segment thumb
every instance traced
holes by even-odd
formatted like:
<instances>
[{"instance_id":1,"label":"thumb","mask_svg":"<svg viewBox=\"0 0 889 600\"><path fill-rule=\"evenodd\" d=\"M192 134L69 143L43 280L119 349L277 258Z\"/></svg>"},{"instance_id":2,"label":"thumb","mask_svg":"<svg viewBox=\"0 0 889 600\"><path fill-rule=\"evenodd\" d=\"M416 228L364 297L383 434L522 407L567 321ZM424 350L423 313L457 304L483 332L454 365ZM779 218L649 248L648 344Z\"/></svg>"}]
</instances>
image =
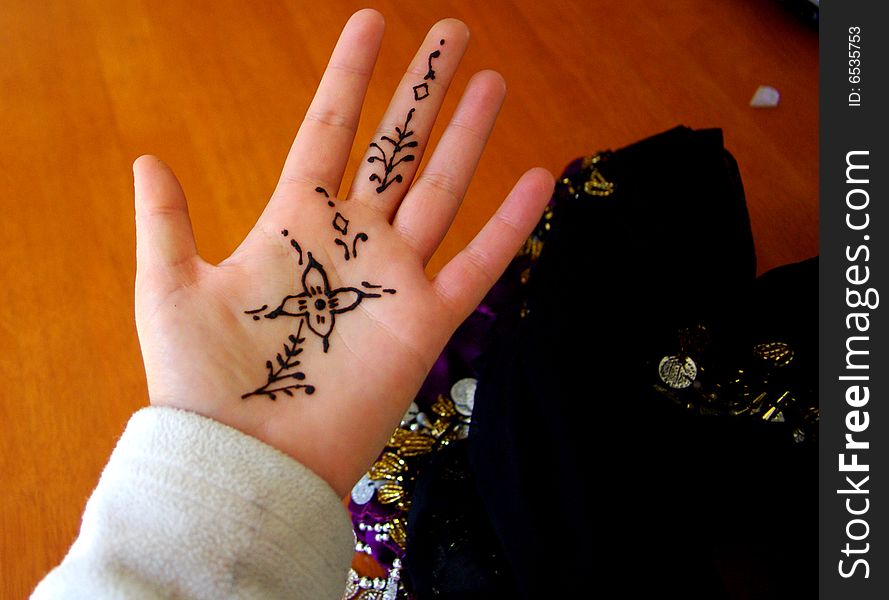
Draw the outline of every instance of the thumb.
<instances>
[{"instance_id":1,"label":"thumb","mask_svg":"<svg viewBox=\"0 0 889 600\"><path fill-rule=\"evenodd\" d=\"M181 281L182 274L188 276L197 253L185 195L176 177L170 168L157 157L145 155L138 158L133 164L135 197L137 275L148 273Z\"/></svg>"}]
</instances>

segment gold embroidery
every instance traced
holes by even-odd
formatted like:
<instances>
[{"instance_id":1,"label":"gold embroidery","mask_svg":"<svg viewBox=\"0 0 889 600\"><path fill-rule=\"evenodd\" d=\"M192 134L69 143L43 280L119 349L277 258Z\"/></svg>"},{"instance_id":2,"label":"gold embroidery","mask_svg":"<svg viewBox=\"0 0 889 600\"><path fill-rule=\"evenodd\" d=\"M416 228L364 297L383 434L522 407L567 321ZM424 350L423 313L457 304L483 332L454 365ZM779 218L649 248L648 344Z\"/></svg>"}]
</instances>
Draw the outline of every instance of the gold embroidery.
<instances>
[{"instance_id":1,"label":"gold embroidery","mask_svg":"<svg viewBox=\"0 0 889 600\"><path fill-rule=\"evenodd\" d=\"M543 242L535 236L532 236L527 239L519 250L517 254L518 257L529 256L534 260L538 260L543 248Z\"/></svg>"},{"instance_id":2,"label":"gold embroidery","mask_svg":"<svg viewBox=\"0 0 889 600\"><path fill-rule=\"evenodd\" d=\"M584 184L584 193L591 196L610 196L614 190L614 184L605 179L596 166L602 158L602 154L597 154L584 159L582 165L584 169L590 169L590 174L587 180Z\"/></svg>"},{"instance_id":3,"label":"gold embroidery","mask_svg":"<svg viewBox=\"0 0 889 600\"><path fill-rule=\"evenodd\" d=\"M405 490L400 484L388 482L377 488L377 498L381 504L390 504L399 501L405 497Z\"/></svg>"},{"instance_id":4,"label":"gold embroidery","mask_svg":"<svg viewBox=\"0 0 889 600\"><path fill-rule=\"evenodd\" d=\"M382 456L374 463L369 472L370 478L374 480L387 480L402 481L406 466L405 461L395 454L391 452L384 452Z\"/></svg>"},{"instance_id":5,"label":"gold embroidery","mask_svg":"<svg viewBox=\"0 0 889 600\"><path fill-rule=\"evenodd\" d=\"M435 443L434 437L421 433L404 429L397 429L393 434L388 445L396 450L399 455L405 457L410 457L420 455L431 451Z\"/></svg>"},{"instance_id":6,"label":"gold embroidery","mask_svg":"<svg viewBox=\"0 0 889 600\"><path fill-rule=\"evenodd\" d=\"M817 407L807 406L807 401L794 396L776 370L787 366L794 359L794 351L787 343L775 341L757 344L752 349L752 361L743 368L734 369L727 372L719 370L711 377L699 363L696 384L679 389L670 389L658 383L653 384L656 390L687 410L703 415L716 415L756 419L774 423L787 423L796 442L817 438L817 425L821 414ZM711 343L710 334L704 326L698 326L679 330L679 340L683 354L706 357L706 349ZM658 369L662 382L671 385L661 372L662 362Z\"/></svg>"},{"instance_id":7,"label":"gold embroidery","mask_svg":"<svg viewBox=\"0 0 889 600\"><path fill-rule=\"evenodd\" d=\"M390 522L391 525L389 531L390 539L402 548L405 548L407 535L405 521L398 517L394 517Z\"/></svg>"},{"instance_id":8,"label":"gold embroidery","mask_svg":"<svg viewBox=\"0 0 889 600\"><path fill-rule=\"evenodd\" d=\"M793 350L786 343L780 342L771 342L756 345L753 349L753 352L756 357L767 362L776 367L782 367L786 366L793 360L794 356Z\"/></svg>"},{"instance_id":9,"label":"gold embroidery","mask_svg":"<svg viewBox=\"0 0 889 600\"><path fill-rule=\"evenodd\" d=\"M434 404L432 405L431 410L438 415L442 417L452 417L456 415L457 411L453 401L445 396L440 394Z\"/></svg>"}]
</instances>

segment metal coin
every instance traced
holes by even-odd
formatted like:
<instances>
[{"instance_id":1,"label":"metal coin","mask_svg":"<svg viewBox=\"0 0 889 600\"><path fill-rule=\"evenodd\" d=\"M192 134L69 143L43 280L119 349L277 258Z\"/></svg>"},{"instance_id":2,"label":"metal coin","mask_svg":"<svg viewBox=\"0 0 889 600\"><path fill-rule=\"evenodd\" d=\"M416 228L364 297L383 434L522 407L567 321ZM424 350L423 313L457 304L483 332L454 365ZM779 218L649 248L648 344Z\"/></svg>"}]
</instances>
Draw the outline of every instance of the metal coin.
<instances>
[{"instance_id":1,"label":"metal coin","mask_svg":"<svg viewBox=\"0 0 889 600\"><path fill-rule=\"evenodd\" d=\"M377 487L376 482L371 479L366 473L354 486L351 493L351 498L356 504L363 505L369 502L373 497Z\"/></svg>"},{"instance_id":2,"label":"metal coin","mask_svg":"<svg viewBox=\"0 0 889 600\"><path fill-rule=\"evenodd\" d=\"M463 416L471 416L474 405L474 398L477 386L477 379L473 378L465 378L454 383L450 391L451 398L454 402L456 410Z\"/></svg>"},{"instance_id":3,"label":"metal coin","mask_svg":"<svg viewBox=\"0 0 889 600\"><path fill-rule=\"evenodd\" d=\"M669 355L662 358L658 367L658 372L661 379L665 384L674 389L683 389L689 387L695 381L697 374L697 366L689 356Z\"/></svg>"}]
</instances>

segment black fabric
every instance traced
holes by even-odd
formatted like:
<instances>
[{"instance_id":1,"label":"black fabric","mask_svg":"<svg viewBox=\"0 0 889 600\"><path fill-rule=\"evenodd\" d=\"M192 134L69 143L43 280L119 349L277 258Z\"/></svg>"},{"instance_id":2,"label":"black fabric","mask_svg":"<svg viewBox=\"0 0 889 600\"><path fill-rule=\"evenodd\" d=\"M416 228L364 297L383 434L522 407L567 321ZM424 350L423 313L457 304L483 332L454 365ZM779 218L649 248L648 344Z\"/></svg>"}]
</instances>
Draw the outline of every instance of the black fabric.
<instances>
[{"instance_id":1,"label":"black fabric","mask_svg":"<svg viewBox=\"0 0 889 600\"><path fill-rule=\"evenodd\" d=\"M475 487L468 465L468 441L460 440L429 456L429 461L422 469L427 475L419 479L413 493L415 502L408 517L409 550L405 559L405 568L411 576L411 589L418 598L447 598L457 600L487 599L515 595L515 577L510 571Z\"/></svg>"},{"instance_id":2,"label":"black fabric","mask_svg":"<svg viewBox=\"0 0 889 600\"><path fill-rule=\"evenodd\" d=\"M796 349L791 378L796 394L815 396L814 370L817 359L817 268L814 261L772 272L755 281L755 255L740 175L717 130L694 131L682 126L602 157L596 168L615 188L609 197L576 193L586 174L577 162L564 173L574 185L558 185L549 235L527 285L525 317L514 311L499 315L492 346L481 358L467 462L474 488L435 485L443 470L430 468L414 496L408 550L410 580L424 582L417 597L557 597L569 589L581 595L636 598L667 593L687 598L814 597L816 588L817 510L816 445L795 443L786 425L731 417L702 416L682 409L655 390L657 358L676 351L678 330L704 324L712 338L711 364L741 365L753 344L781 337ZM447 594L441 584L442 561L455 566L474 554L494 557L498 576L473 575L460 581L482 581L479 596ZM450 514L466 513L477 526L464 529L461 545L470 552L429 552L443 534L427 516L444 506Z\"/></svg>"}]
</instances>

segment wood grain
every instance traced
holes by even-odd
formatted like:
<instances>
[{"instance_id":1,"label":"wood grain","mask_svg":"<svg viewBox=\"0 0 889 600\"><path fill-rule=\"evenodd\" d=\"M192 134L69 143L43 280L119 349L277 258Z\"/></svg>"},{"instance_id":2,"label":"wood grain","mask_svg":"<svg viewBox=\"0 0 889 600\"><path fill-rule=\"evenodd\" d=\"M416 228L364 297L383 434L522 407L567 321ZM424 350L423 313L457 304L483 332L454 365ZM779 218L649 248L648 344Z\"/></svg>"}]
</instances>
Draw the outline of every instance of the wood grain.
<instances>
[{"instance_id":1,"label":"wood grain","mask_svg":"<svg viewBox=\"0 0 889 600\"><path fill-rule=\"evenodd\" d=\"M539 164L557 173L571 158L597 150L619 147L677 124L724 128L727 147L736 155L745 182L761 270L818 253L817 35L769 0L732 0L505 2L444 1L409 3L392 1L286 2L195 2L6 0L0 10L0 307L0 375L4 381L0 401L0 590L3 598L22 598L63 556L76 534L83 506L129 414L148 402L132 314L134 263L131 162L148 151L164 158L178 174L188 194L199 247L205 258L217 262L233 250L252 225L271 192L286 152L343 23L354 10L370 4L387 16L387 34L368 96L349 170L354 169L404 67L429 26L446 15L464 19L475 36L453 88L460 91L472 73L485 67L500 70L509 84L508 98L461 214L430 268L437 269L477 231L522 171ZM772 110L752 110L747 103L758 84L772 84L782 92L781 106ZM443 109L448 115L458 99L454 91Z\"/></svg>"}]
</instances>

